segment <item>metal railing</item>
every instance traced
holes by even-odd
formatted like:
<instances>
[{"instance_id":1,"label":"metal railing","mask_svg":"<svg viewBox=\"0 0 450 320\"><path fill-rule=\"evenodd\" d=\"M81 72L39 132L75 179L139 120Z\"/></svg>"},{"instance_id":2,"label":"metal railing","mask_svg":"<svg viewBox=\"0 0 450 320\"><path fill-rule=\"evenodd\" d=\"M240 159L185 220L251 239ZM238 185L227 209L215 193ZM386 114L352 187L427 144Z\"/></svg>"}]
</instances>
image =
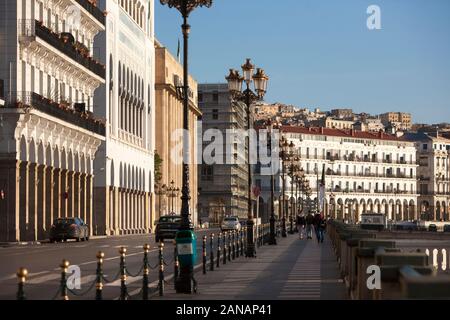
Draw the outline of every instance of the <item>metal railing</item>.
<instances>
[{"instance_id":1,"label":"metal railing","mask_svg":"<svg viewBox=\"0 0 450 320\"><path fill-rule=\"evenodd\" d=\"M79 52L73 43L63 41L60 35L43 25L43 23L36 20L19 20L18 25L19 31L21 36L30 37L36 36L40 38L56 49L64 54L74 61L78 63L103 79L106 77L106 71L105 66L88 55Z\"/></svg>"},{"instance_id":2,"label":"metal railing","mask_svg":"<svg viewBox=\"0 0 450 320\"><path fill-rule=\"evenodd\" d=\"M88 0L77 0L75 1L79 4L94 17L103 25L105 25L106 20L105 15L98 7Z\"/></svg>"},{"instance_id":3,"label":"metal railing","mask_svg":"<svg viewBox=\"0 0 450 320\"><path fill-rule=\"evenodd\" d=\"M8 107L23 108L30 107L69 123L100 135L104 136L106 131L105 125L101 120L96 118L90 113L85 112L83 113L70 108L64 107L58 103L53 101L33 92L15 92L10 96L8 97L7 104Z\"/></svg>"},{"instance_id":4,"label":"metal railing","mask_svg":"<svg viewBox=\"0 0 450 320\"><path fill-rule=\"evenodd\" d=\"M176 245L174 246L173 259L167 259L164 255L164 243L160 242L158 246L158 255L156 264L151 265L149 259L150 246L147 244L143 246L143 262L138 272L132 273L127 266L126 261L127 248L123 247L119 249L120 258L118 271L115 277L107 278L103 272L104 253L100 252L96 255L97 261L96 273L93 281L87 285L87 289L82 292L70 289L67 284L70 262L64 259L60 266L61 274L59 286L52 299L70 300L70 296L82 297L94 292L95 300L103 300L103 286L120 280L119 300L148 300L154 295L165 296L165 286L173 282L174 287L180 273L180 263ZM239 230L218 233L217 239L214 234L202 238L202 258L201 268L204 275L238 259L244 257L247 249L247 226ZM255 225L255 246L260 247L269 243L270 224ZM26 300L26 283L28 275L28 269L20 268L17 273L18 283L17 300ZM142 285L138 293L130 294L128 288L127 277L137 278L142 276ZM149 275L152 269L158 272L157 286L151 287L149 283ZM169 266L173 264L173 276L168 282L164 269ZM194 283L196 288L196 279Z\"/></svg>"}]
</instances>

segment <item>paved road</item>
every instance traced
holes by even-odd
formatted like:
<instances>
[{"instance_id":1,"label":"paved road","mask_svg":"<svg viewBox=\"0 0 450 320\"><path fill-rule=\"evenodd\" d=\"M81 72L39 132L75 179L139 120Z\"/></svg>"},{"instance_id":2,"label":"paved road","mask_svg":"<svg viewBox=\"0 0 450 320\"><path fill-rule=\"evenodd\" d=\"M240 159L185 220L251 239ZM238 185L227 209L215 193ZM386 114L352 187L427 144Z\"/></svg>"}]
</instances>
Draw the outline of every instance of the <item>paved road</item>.
<instances>
[{"instance_id":1,"label":"paved road","mask_svg":"<svg viewBox=\"0 0 450 320\"><path fill-rule=\"evenodd\" d=\"M135 274L141 269L143 258L143 244L151 244L151 250L149 256L149 261L152 268L158 264L158 248L152 235L133 235L91 240L87 242L73 242L27 246L0 247L0 300L15 299L17 288L17 282L15 274L20 267L26 267L30 274L25 290L28 299L35 300L48 300L54 297L59 287L60 273L59 265L63 259L68 259L71 265L78 265L81 270L81 277L82 286L79 292L84 292L94 281L97 264L96 257L97 251L105 252L104 267L104 275L110 279L116 276L119 270L119 250L122 245L127 248L126 264L130 273ZM164 255L169 264L166 268L166 276L173 274L173 256L174 248L172 240L166 240L165 245ZM118 297L120 292L120 280L104 285L104 299L114 299ZM142 277L128 277L129 293L137 293L141 287ZM218 231L216 230L198 231L198 253L201 258L202 237ZM92 299L95 295L95 288L82 298L70 295L70 299ZM150 282L156 281L158 277L157 268L150 272Z\"/></svg>"},{"instance_id":2,"label":"paved road","mask_svg":"<svg viewBox=\"0 0 450 320\"><path fill-rule=\"evenodd\" d=\"M319 244L314 240L299 240L297 234L284 238L279 238L278 246L266 246L259 248L255 259L241 258L204 275L200 274L196 276L199 288L198 294L189 296L176 294L170 287L163 299L155 296L155 299L190 300L320 300L341 300L348 299L344 282L340 277L335 255L332 249L330 240L326 239L325 243Z\"/></svg>"}]
</instances>

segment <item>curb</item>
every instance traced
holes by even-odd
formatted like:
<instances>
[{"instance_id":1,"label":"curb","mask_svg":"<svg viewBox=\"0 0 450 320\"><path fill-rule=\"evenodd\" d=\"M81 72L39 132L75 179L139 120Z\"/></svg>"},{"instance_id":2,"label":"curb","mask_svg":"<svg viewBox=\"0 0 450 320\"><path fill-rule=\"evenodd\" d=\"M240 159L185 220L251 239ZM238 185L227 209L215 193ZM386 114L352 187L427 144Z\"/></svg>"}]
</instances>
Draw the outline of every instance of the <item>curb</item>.
<instances>
[{"instance_id":1,"label":"curb","mask_svg":"<svg viewBox=\"0 0 450 320\"><path fill-rule=\"evenodd\" d=\"M43 244L39 241L34 241L32 242L2 242L0 243L0 247L6 247L23 246L30 246L37 245L41 245Z\"/></svg>"}]
</instances>

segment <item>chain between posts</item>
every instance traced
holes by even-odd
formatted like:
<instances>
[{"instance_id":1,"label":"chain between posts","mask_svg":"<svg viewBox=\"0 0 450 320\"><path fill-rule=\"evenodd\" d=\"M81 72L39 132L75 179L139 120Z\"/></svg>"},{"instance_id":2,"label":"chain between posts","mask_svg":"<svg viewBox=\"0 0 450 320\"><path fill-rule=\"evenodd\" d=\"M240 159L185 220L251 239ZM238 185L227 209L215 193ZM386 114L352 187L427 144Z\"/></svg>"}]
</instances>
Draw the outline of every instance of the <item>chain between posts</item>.
<instances>
[{"instance_id":1,"label":"chain between posts","mask_svg":"<svg viewBox=\"0 0 450 320\"><path fill-rule=\"evenodd\" d=\"M120 300L127 300L131 298L128 292L127 284L128 276L138 277L142 272L142 286L139 294L133 294L134 300L138 296L142 296L142 300L148 300L153 291L149 287L149 278L150 270L159 266L159 270L158 285L155 292L159 292L160 297L164 295L166 280L165 282L164 267L166 264L163 253L164 243L160 242L159 247L158 264L153 267L149 265L149 254L151 247L147 244L143 246L143 261L142 268L136 276L130 274L127 269L126 260L127 249L124 247L119 248L120 260L119 272L114 280L105 278L103 267L105 255L102 251L96 254L97 264L95 278L88 290L82 293L76 293L69 289L67 284L69 263L66 259L60 264L61 274L59 288L55 298L59 295L62 300L69 300L69 292L77 296L83 296L92 290L95 286L95 300L103 300L104 283L111 283L120 279ZM221 232L217 235L217 254L215 254L214 247L216 235L213 233L209 235L209 258L208 255L208 236L203 236L203 273L206 275L209 261L209 270L214 271L216 266L219 269L221 260L225 264L244 255L246 242L246 228L245 227L240 230ZM17 300L26 300L25 283L29 272L24 268L17 270L18 288L16 296ZM174 242L173 262L174 264L174 283L179 276L179 259L175 240Z\"/></svg>"}]
</instances>

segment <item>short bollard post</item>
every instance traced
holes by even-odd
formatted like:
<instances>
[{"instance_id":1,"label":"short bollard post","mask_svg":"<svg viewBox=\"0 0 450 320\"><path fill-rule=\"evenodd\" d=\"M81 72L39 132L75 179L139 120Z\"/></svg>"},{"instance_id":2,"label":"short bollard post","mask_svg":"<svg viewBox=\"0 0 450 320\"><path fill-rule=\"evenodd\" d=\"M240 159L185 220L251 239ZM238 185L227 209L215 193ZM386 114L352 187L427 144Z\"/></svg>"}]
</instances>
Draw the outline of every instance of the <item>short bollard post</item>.
<instances>
[{"instance_id":1,"label":"short bollard post","mask_svg":"<svg viewBox=\"0 0 450 320\"><path fill-rule=\"evenodd\" d=\"M222 233L220 233L218 234L217 243L217 263L216 267L218 268L220 267L221 251L221 241Z\"/></svg>"},{"instance_id":2,"label":"short bollard post","mask_svg":"<svg viewBox=\"0 0 450 320\"><path fill-rule=\"evenodd\" d=\"M25 284L28 273L27 269L23 268L20 268L17 272L18 283L17 300L26 300L26 297L24 291L24 284Z\"/></svg>"},{"instance_id":3,"label":"short bollard post","mask_svg":"<svg viewBox=\"0 0 450 320\"><path fill-rule=\"evenodd\" d=\"M240 254L240 230L236 230L236 258L239 258Z\"/></svg>"},{"instance_id":4,"label":"short bollard post","mask_svg":"<svg viewBox=\"0 0 450 320\"><path fill-rule=\"evenodd\" d=\"M203 235L203 245L202 249L203 259L203 274L206 274L207 270L206 271L207 265L207 252L206 248L207 240L206 234L204 237Z\"/></svg>"},{"instance_id":5,"label":"short bollard post","mask_svg":"<svg viewBox=\"0 0 450 320\"><path fill-rule=\"evenodd\" d=\"M102 300L103 280L103 265L104 253L102 252L98 252L96 256L97 260L96 279L96 292L95 299L98 300Z\"/></svg>"},{"instance_id":6,"label":"short bollard post","mask_svg":"<svg viewBox=\"0 0 450 320\"><path fill-rule=\"evenodd\" d=\"M159 296L163 296L164 294L164 261L163 252L164 244L165 243L161 242L159 244L159 286L158 284L159 292Z\"/></svg>"},{"instance_id":7,"label":"short bollard post","mask_svg":"<svg viewBox=\"0 0 450 320\"><path fill-rule=\"evenodd\" d=\"M150 250L150 245L146 244L143 247L144 252L143 265L143 277L142 296L143 300L148 300L149 296L148 292L149 276L150 271L148 259L148 254Z\"/></svg>"},{"instance_id":8,"label":"short bollard post","mask_svg":"<svg viewBox=\"0 0 450 320\"><path fill-rule=\"evenodd\" d=\"M69 300L67 289L67 272L70 265L69 261L65 260L63 260L60 266L61 270L61 276L60 287L61 292L60 292L62 301L63 300Z\"/></svg>"},{"instance_id":9,"label":"short bollard post","mask_svg":"<svg viewBox=\"0 0 450 320\"><path fill-rule=\"evenodd\" d=\"M235 245L235 231L234 229L231 233L231 238L232 250L231 248L232 254L232 260L235 260L236 256Z\"/></svg>"},{"instance_id":10,"label":"short bollard post","mask_svg":"<svg viewBox=\"0 0 450 320\"><path fill-rule=\"evenodd\" d=\"M223 264L225 265L227 262L227 232L224 232L223 235Z\"/></svg>"},{"instance_id":11,"label":"short bollard post","mask_svg":"<svg viewBox=\"0 0 450 320\"><path fill-rule=\"evenodd\" d=\"M214 271L214 263L215 265L214 256L214 233L210 235L210 271Z\"/></svg>"},{"instance_id":12,"label":"short bollard post","mask_svg":"<svg viewBox=\"0 0 450 320\"><path fill-rule=\"evenodd\" d=\"M175 291L176 289L176 282L179 276L180 264L179 265L178 253L177 249L176 240L174 240L174 281Z\"/></svg>"},{"instance_id":13,"label":"short bollard post","mask_svg":"<svg viewBox=\"0 0 450 320\"><path fill-rule=\"evenodd\" d=\"M248 251L247 250L247 227L244 227L244 252Z\"/></svg>"},{"instance_id":14,"label":"short bollard post","mask_svg":"<svg viewBox=\"0 0 450 320\"><path fill-rule=\"evenodd\" d=\"M120 257L120 275L121 273L120 281L121 279L120 286L120 300L127 300L128 293L127 292L127 287L126 283L127 279L126 270L126 266L125 259L127 250L124 246L119 249Z\"/></svg>"},{"instance_id":15,"label":"short bollard post","mask_svg":"<svg viewBox=\"0 0 450 320\"><path fill-rule=\"evenodd\" d=\"M228 261L231 261L231 244L232 246L231 241L231 231L229 231L228 234Z\"/></svg>"}]
</instances>

